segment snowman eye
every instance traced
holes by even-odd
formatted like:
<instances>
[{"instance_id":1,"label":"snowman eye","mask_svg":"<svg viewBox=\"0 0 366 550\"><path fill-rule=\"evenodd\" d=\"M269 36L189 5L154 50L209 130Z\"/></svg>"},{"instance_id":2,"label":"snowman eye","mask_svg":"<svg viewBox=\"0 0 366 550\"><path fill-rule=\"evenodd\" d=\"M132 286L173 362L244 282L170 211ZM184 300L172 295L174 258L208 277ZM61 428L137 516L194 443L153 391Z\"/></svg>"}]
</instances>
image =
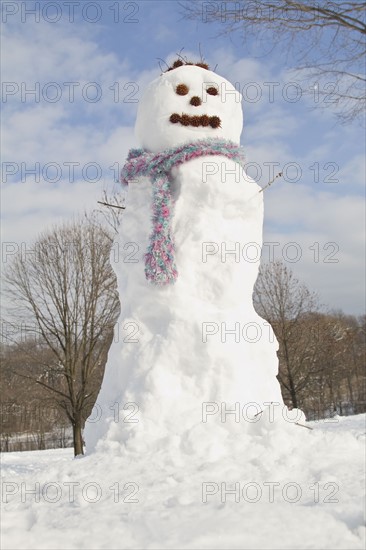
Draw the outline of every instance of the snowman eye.
<instances>
[{"instance_id":1,"label":"snowman eye","mask_svg":"<svg viewBox=\"0 0 366 550\"><path fill-rule=\"evenodd\" d=\"M189 91L189 88L184 84L178 84L176 88L176 93L179 95L187 95Z\"/></svg>"},{"instance_id":2,"label":"snowman eye","mask_svg":"<svg viewBox=\"0 0 366 550\"><path fill-rule=\"evenodd\" d=\"M210 88L207 88L206 92L210 95L214 96L218 95L218 91L217 88L213 87L208 87Z\"/></svg>"}]
</instances>

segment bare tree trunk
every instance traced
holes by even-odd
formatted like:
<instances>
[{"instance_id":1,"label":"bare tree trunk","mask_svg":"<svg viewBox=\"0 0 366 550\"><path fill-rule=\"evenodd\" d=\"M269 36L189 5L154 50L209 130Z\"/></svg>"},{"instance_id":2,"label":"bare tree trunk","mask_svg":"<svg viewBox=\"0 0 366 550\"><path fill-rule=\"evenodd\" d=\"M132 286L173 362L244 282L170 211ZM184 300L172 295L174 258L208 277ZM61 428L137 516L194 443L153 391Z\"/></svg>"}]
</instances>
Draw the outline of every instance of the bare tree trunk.
<instances>
[{"instance_id":1,"label":"bare tree trunk","mask_svg":"<svg viewBox=\"0 0 366 550\"><path fill-rule=\"evenodd\" d=\"M74 455L76 456L85 454L84 453L83 445L82 430L82 426L81 415L77 414L72 425L73 431L73 437Z\"/></svg>"},{"instance_id":2,"label":"bare tree trunk","mask_svg":"<svg viewBox=\"0 0 366 550\"><path fill-rule=\"evenodd\" d=\"M298 408L298 401L297 394L292 376L291 376L289 372L288 379L288 380L290 388L290 395L292 403L293 408Z\"/></svg>"}]
</instances>

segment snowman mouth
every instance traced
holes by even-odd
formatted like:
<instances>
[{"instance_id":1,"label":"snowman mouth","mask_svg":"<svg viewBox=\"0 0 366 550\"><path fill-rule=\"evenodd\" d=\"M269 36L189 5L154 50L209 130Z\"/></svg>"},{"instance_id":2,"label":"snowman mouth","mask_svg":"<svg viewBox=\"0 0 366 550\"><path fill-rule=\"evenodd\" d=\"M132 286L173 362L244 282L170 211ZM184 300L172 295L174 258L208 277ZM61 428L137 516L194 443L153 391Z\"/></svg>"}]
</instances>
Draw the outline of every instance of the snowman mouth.
<instances>
[{"instance_id":1,"label":"snowman mouth","mask_svg":"<svg viewBox=\"0 0 366 550\"><path fill-rule=\"evenodd\" d=\"M178 115L180 114L175 113L170 116L170 121L174 124L180 123L181 125L186 126L201 127L199 126L205 127L209 126L213 128L217 128L221 127L221 119L217 116L213 116L203 115L199 116L195 115L191 116L187 114Z\"/></svg>"}]
</instances>

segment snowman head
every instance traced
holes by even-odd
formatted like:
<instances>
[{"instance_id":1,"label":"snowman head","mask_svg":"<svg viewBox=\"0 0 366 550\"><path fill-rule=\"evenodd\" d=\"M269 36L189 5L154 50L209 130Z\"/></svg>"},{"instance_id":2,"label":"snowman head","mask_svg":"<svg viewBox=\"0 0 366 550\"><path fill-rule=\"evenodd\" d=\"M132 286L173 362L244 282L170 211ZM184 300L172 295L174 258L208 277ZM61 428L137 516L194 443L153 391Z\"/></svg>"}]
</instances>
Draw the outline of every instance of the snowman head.
<instances>
[{"instance_id":1,"label":"snowman head","mask_svg":"<svg viewBox=\"0 0 366 550\"><path fill-rule=\"evenodd\" d=\"M176 68L172 68L150 83L141 99L138 110L135 128L136 135L142 147L154 153L161 151L167 148L207 138L223 138L239 144L243 121L241 105L241 95L229 81L202 66L188 64L184 64Z\"/></svg>"}]
</instances>

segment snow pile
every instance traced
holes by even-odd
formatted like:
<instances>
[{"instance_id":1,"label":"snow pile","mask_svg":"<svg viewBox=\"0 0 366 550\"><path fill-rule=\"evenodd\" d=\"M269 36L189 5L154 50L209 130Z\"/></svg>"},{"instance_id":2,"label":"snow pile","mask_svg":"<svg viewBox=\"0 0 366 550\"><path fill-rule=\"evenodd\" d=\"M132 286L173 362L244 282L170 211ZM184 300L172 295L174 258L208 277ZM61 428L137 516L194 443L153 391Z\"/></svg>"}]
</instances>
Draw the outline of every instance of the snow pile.
<instances>
[{"instance_id":1,"label":"snow pile","mask_svg":"<svg viewBox=\"0 0 366 550\"><path fill-rule=\"evenodd\" d=\"M147 250L151 231L152 193L151 183L146 178L131 182L128 189L127 206L112 254L112 263L117 275L122 308L95 411L85 431L87 451L112 452L117 455L132 452L162 451L176 457L177 461L196 456L197 464L228 455L249 423L232 426L225 422L214 425L203 422L206 414L213 416L218 407L226 411L240 409L239 415L254 417L271 402L283 405L279 384L276 378L278 368L277 343L270 326L255 313L252 301L253 288L258 272L262 240L263 196L258 185L244 173L240 165L220 155L193 159L173 169L171 190L175 203L172 228L176 249L176 263L179 275L175 284L161 288L147 282L144 271L144 256ZM140 103L136 125L136 132L142 146L153 152L205 138L225 138L239 144L242 123L241 96L230 83L213 72L194 66L184 66L166 73L151 83ZM196 125L205 115L208 121L219 117L220 127ZM169 120L175 114L188 117L185 124ZM115 421L128 414L132 415L127 423Z\"/></svg>"},{"instance_id":2,"label":"snow pile","mask_svg":"<svg viewBox=\"0 0 366 550\"><path fill-rule=\"evenodd\" d=\"M193 549L274 549L336 549L351 550L365 548L365 529L363 524L365 415L309 423L313 431L288 422L280 428L263 414L257 422L247 422L250 428L227 459L203 463L198 468L195 460L188 460L180 467L173 463L170 454L163 448L159 451L126 456L93 454L73 460L72 449L3 454L2 459L2 549L17 549ZM226 421L235 424L233 416Z\"/></svg>"}]
</instances>

